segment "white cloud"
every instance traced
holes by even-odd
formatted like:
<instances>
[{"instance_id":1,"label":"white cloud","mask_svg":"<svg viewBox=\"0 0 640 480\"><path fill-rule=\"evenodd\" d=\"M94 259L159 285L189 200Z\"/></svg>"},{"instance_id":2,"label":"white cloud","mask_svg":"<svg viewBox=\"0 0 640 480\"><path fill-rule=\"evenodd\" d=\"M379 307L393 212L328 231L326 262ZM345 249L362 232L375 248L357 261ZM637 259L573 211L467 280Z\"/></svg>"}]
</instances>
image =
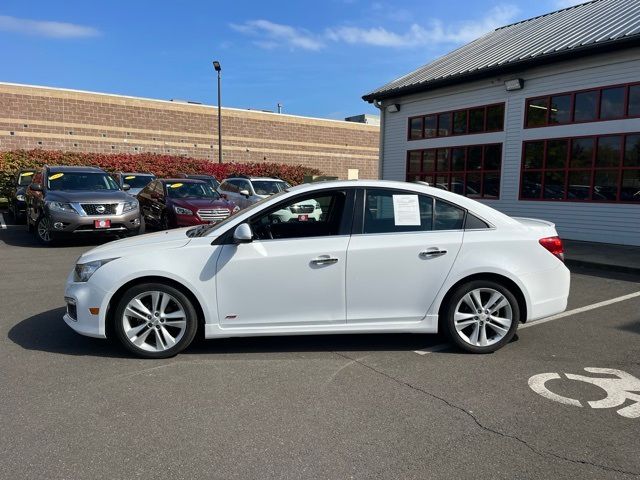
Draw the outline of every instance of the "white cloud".
<instances>
[{"instance_id":1,"label":"white cloud","mask_svg":"<svg viewBox=\"0 0 640 480\"><path fill-rule=\"evenodd\" d=\"M262 48L276 48L277 46L286 45L293 49L316 50L320 50L324 45L321 39L315 36L306 30L261 19L257 20L248 21L242 24L230 24L231 28L241 33L252 35L262 38L253 43Z\"/></svg>"},{"instance_id":2,"label":"white cloud","mask_svg":"<svg viewBox=\"0 0 640 480\"><path fill-rule=\"evenodd\" d=\"M456 23L448 27L439 19L431 19L426 27L413 23L405 32L393 32L382 27L364 28L346 26L329 29L326 36L333 41L340 41L352 44L362 44L389 47L405 47L424 46L436 44L455 44L469 42L496 28L511 22L518 13L518 9L510 4L491 9L487 15L481 19Z\"/></svg>"},{"instance_id":3,"label":"white cloud","mask_svg":"<svg viewBox=\"0 0 640 480\"><path fill-rule=\"evenodd\" d=\"M273 49L284 46L292 49L319 50L325 47L328 42L343 43L355 45L369 45L381 47L408 47L431 46L441 44L459 44L471 41L496 28L512 22L519 11L514 5L502 5L489 10L485 16L479 19L454 23L449 25L438 19L430 19L424 26L416 23L411 24L403 31L393 31L379 26L364 28L353 26L339 26L326 29L323 33L315 34L304 29L263 20L253 20L240 24L231 24L231 28L241 33L257 37L253 44L266 49Z\"/></svg>"},{"instance_id":4,"label":"white cloud","mask_svg":"<svg viewBox=\"0 0 640 480\"><path fill-rule=\"evenodd\" d=\"M100 35L100 31L93 27L63 22L34 20L0 15L0 31L13 32L31 35L55 38L68 38L91 37Z\"/></svg>"}]
</instances>

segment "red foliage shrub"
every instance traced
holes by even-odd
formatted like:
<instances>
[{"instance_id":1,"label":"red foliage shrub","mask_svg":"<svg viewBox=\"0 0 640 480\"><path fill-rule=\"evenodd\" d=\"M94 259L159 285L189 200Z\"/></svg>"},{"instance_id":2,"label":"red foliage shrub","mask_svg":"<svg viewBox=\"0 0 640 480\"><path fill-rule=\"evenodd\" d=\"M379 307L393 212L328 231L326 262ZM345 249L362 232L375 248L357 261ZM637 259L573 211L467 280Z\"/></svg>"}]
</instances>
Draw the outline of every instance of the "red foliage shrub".
<instances>
[{"instance_id":1,"label":"red foliage shrub","mask_svg":"<svg viewBox=\"0 0 640 480\"><path fill-rule=\"evenodd\" d=\"M258 176L273 176L281 178L292 184L302 183L305 175L318 175L322 173L316 169L303 166L272 163L214 163L203 159L146 153L134 154L103 154L38 150L15 150L0 153L0 197L6 196L14 176L20 169L41 167L46 164L57 165L96 166L108 172L148 172L160 177L171 177L181 173L214 175L220 180L234 173Z\"/></svg>"}]
</instances>

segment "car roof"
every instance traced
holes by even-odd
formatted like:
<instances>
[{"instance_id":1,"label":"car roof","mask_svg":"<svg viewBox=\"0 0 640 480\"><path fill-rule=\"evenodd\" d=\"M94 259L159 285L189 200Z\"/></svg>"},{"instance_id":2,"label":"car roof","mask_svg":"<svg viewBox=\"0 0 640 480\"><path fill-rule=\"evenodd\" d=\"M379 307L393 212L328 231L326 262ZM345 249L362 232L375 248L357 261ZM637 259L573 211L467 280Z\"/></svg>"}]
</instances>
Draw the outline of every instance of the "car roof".
<instances>
[{"instance_id":1,"label":"car roof","mask_svg":"<svg viewBox=\"0 0 640 480\"><path fill-rule=\"evenodd\" d=\"M168 183L190 183L201 184L205 184L207 183L201 180L188 178L164 178L162 179L157 179L161 182L165 184Z\"/></svg>"},{"instance_id":2,"label":"car roof","mask_svg":"<svg viewBox=\"0 0 640 480\"><path fill-rule=\"evenodd\" d=\"M263 181L261 180L268 181L274 181L285 182L285 181L279 178L269 177L259 177L245 176L239 177L231 177L224 179L227 180L247 180L252 181L256 180Z\"/></svg>"},{"instance_id":3,"label":"car roof","mask_svg":"<svg viewBox=\"0 0 640 480\"><path fill-rule=\"evenodd\" d=\"M215 178L215 176L214 175L202 174L185 174L185 178L191 178L195 179L206 178Z\"/></svg>"},{"instance_id":4,"label":"car roof","mask_svg":"<svg viewBox=\"0 0 640 480\"><path fill-rule=\"evenodd\" d=\"M146 172L120 172L121 175L141 175L150 176L154 176L154 174Z\"/></svg>"},{"instance_id":5,"label":"car roof","mask_svg":"<svg viewBox=\"0 0 640 480\"><path fill-rule=\"evenodd\" d=\"M56 173L57 172L67 172L88 173L106 173L104 170L96 167L78 166L48 166L47 169L50 172Z\"/></svg>"}]
</instances>

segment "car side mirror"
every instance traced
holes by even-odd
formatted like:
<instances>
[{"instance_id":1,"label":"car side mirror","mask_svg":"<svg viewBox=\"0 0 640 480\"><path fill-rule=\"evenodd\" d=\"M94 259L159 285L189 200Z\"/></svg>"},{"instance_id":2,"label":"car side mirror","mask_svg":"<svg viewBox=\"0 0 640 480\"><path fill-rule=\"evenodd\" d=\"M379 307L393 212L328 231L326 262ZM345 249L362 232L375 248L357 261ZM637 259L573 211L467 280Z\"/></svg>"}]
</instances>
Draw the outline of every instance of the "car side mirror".
<instances>
[{"instance_id":1,"label":"car side mirror","mask_svg":"<svg viewBox=\"0 0 640 480\"><path fill-rule=\"evenodd\" d=\"M41 192L43 190L42 185L43 184L37 183L33 183L31 184L30 184L29 188L33 191Z\"/></svg>"},{"instance_id":2,"label":"car side mirror","mask_svg":"<svg viewBox=\"0 0 640 480\"><path fill-rule=\"evenodd\" d=\"M131 186L129 184L125 183L122 186L122 190L125 191L126 191L130 190Z\"/></svg>"},{"instance_id":3,"label":"car side mirror","mask_svg":"<svg viewBox=\"0 0 640 480\"><path fill-rule=\"evenodd\" d=\"M253 234L250 226L246 223L241 223L235 230L233 236L234 242L238 244L244 243L248 243L252 242L253 238Z\"/></svg>"},{"instance_id":4,"label":"car side mirror","mask_svg":"<svg viewBox=\"0 0 640 480\"><path fill-rule=\"evenodd\" d=\"M244 196L248 198L250 195L249 191L245 189L241 190L240 189L239 193Z\"/></svg>"}]
</instances>

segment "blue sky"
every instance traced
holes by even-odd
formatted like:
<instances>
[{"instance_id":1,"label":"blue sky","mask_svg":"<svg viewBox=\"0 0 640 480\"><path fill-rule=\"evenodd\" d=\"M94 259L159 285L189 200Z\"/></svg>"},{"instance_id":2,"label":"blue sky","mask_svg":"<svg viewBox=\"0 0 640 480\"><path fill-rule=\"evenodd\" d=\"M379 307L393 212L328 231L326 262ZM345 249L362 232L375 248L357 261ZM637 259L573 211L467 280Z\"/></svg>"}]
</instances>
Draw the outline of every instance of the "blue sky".
<instances>
[{"instance_id":1,"label":"blue sky","mask_svg":"<svg viewBox=\"0 0 640 480\"><path fill-rule=\"evenodd\" d=\"M299 1L154 0L113 0L102 2L67 0L3 0L0 4L0 81L52 86L163 99L185 99L213 104L216 98L215 77L210 61L217 58L223 66L223 106L275 110L277 102L283 103L285 113L336 118L361 113L376 113L375 109L359 98L366 92L414 69L496 27L580 2L572 0L452 0L441 2L420 0L390 1L341 0Z\"/></svg>"}]
</instances>

